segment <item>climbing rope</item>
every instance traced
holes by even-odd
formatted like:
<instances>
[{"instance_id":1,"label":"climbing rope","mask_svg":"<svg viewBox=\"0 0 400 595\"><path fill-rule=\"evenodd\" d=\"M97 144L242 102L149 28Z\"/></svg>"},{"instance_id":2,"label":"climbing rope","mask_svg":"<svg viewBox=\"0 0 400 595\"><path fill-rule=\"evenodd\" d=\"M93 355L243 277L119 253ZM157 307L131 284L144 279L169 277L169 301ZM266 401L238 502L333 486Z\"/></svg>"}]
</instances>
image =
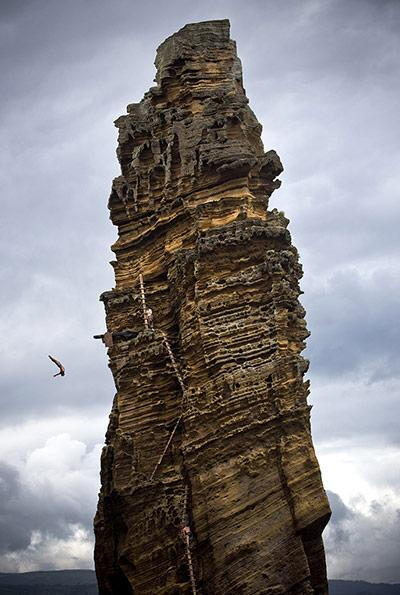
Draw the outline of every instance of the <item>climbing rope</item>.
<instances>
[{"instance_id":1,"label":"climbing rope","mask_svg":"<svg viewBox=\"0 0 400 595\"><path fill-rule=\"evenodd\" d=\"M146 330L148 330L149 324L147 310L146 304L144 287L143 276L142 274L139 275L140 287L141 297L143 312L144 323Z\"/></svg>"},{"instance_id":2,"label":"climbing rope","mask_svg":"<svg viewBox=\"0 0 400 595\"><path fill-rule=\"evenodd\" d=\"M181 375L177 366L175 358L172 351L165 333L162 331L163 340L170 358L173 368L182 390L182 404L184 397L185 391L185 387ZM158 469L161 464L168 449L171 443L177 429L183 417L183 413L181 413L171 433L164 449L155 466L151 475L150 480L153 479Z\"/></svg>"},{"instance_id":3,"label":"climbing rope","mask_svg":"<svg viewBox=\"0 0 400 595\"><path fill-rule=\"evenodd\" d=\"M185 393L185 389L182 378L178 369L175 358L172 351L165 333L162 333L164 343L166 347L174 370L182 390L182 403ZM151 475L150 480L152 480L161 464L168 449L171 443L177 429L183 417L183 413L181 413L171 433L164 449L155 466Z\"/></svg>"},{"instance_id":4,"label":"climbing rope","mask_svg":"<svg viewBox=\"0 0 400 595\"><path fill-rule=\"evenodd\" d=\"M184 383L176 363L175 358L172 351L165 333L163 332L162 331L163 340L167 350L173 367L177 378L181 387L183 394L185 390L185 388Z\"/></svg>"},{"instance_id":5,"label":"climbing rope","mask_svg":"<svg viewBox=\"0 0 400 595\"><path fill-rule=\"evenodd\" d=\"M188 564L191 587L193 595L197 595L196 583L195 578L190 544L191 532L189 524L189 519L187 513L188 491L188 487L186 484L183 501L181 523L181 535L184 541L185 545L186 556ZM163 341L166 348L177 379L182 391L182 398L181 405L183 406L185 395L185 386L167 337L165 333L161 332ZM146 306L146 302L143 278L142 274L139 275L141 297L144 323L146 330L153 329L153 321L152 310ZM152 481L166 454L169 448L180 423L183 417L183 411L178 418L171 432L163 451L156 464L150 477L150 481Z\"/></svg>"},{"instance_id":6,"label":"climbing rope","mask_svg":"<svg viewBox=\"0 0 400 595\"><path fill-rule=\"evenodd\" d=\"M185 543L186 555L188 563L191 586L193 595L197 594L196 584L190 545L191 530L189 525L189 521L187 513L188 491L188 485L185 485L185 489L183 501L181 521L181 534L183 539Z\"/></svg>"},{"instance_id":7,"label":"climbing rope","mask_svg":"<svg viewBox=\"0 0 400 595\"><path fill-rule=\"evenodd\" d=\"M153 321L152 310L146 306L146 302L144 286L143 276L140 272L139 276L140 288L144 322L146 330L150 328L153 329ZM175 373L183 393L184 394L185 389L184 384L171 348L168 341L166 334L162 331L162 337L171 361ZM156 473L158 468L161 464L174 436L183 416L183 412L179 417L172 431L164 449L154 468L150 478L151 481Z\"/></svg>"},{"instance_id":8,"label":"climbing rope","mask_svg":"<svg viewBox=\"0 0 400 595\"><path fill-rule=\"evenodd\" d=\"M192 559L190 547L190 533L186 533L185 536L186 555L187 557L189 569L190 579L192 590L193 595L197 594L194 572Z\"/></svg>"},{"instance_id":9,"label":"climbing rope","mask_svg":"<svg viewBox=\"0 0 400 595\"><path fill-rule=\"evenodd\" d=\"M150 481L152 481L166 454L170 446L176 432L182 420L184 415L183 411L185 395L185 386L174 356L167 337L165 333L161 330L162 339L167 351L174 371L182 391L181 408L182 411L175 424L166 443L165 447L156 464L150 477ZM188 495L189 489L186 484L183 499L180 532L181 530L181 536L185 544L185 550L189 571L192 594L197 595L196 584L191 551L191 530L189 524L189 518L187 514ZM153 325L153 316L151 308L147 308L146 299L144 286L143 275L139 273L140 290L145 330L149 329L154 330ZM96 339L102 339L106 346L111 347L113 344L113 333L107 331L105 334L93 336Z\"/></svg>"},{"instance_id":10,"label":"climbing rope","mask_svg":"<svg viewBox=\"0 0 400 595\"><path fill-rule=\"evenodd\" d=\"M186 484L183 501L181 521L181 535L184 541L185 545L186 556L188 564L191 587L193 595L197 595L197 591L190 544L191 530L189 525L189 521L187 513L188 491L188 487ZM174 370L182 390L182 403L183 403L185 392L185 387L174 356L165 333L163 331L162 336ZM163 451L156 464L151 475L150 480L153 479L165 456L172 441L176 431L183 417L183 413L181 413L171 432L171 433Z\"/></svg>"},{"instance_id":11,"label":"climbing rope","mask_svg":"<svg viewBox=\"0 0 400 595\"><path fill-rule=\"evenodd\" d=\"M189 489L187 484L185 484L185 488L182 505L181 522L182 525L186 524L187 520L187 509L188 495Z\"/></svg>"},{"instance_id":12,"label":"climbing rope","mask_svg":"<svg viewBox=\"0 0 400 595\"><path fill-rule=\"evenodd\" d=\"M151 475L150 480L153 480L155 474L158 468L161 464L166 453L171 443L175 433L180 423L183 416L183 414L181 414L176 423L172 431L164 449L164 450L156 464Z\"/></svg>"}]
</instances>

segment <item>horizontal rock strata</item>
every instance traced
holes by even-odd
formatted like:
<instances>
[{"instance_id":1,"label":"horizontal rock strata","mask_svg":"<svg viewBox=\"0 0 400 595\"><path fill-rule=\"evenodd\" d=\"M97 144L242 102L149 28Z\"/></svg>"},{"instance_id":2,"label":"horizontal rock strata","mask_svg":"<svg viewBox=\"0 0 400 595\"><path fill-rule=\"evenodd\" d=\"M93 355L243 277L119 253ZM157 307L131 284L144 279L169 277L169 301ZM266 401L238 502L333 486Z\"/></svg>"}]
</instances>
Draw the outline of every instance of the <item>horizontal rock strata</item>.
<instances>
[{"instance_id":1,"label":"horizontal rock strata","mask_svg":"<svg viewBox=\"0 0 400 595\"><path fill-rule=\"evenodd\" d=\"M263 150L260 125L248 105L235 44L230 38L228 20L189 24L158 47L156 83L138 104L128 105L127 114L115 120L119 131L118 155L122 175L114 180L109 205L112 221L118 228L119 238L113 246L116 288L103 294L107 323L106 343L117 390L101 462L101 490L95 524L96 541L95 558L100 594L243 594L328 593L321 533L330 513L310 435L309 384L302 379L309 363L300 356L308 334L299 297L302 272L283 212L268 209L269 196L278 186L282 166L276 152Z\"/></svg>"}]
</instances>

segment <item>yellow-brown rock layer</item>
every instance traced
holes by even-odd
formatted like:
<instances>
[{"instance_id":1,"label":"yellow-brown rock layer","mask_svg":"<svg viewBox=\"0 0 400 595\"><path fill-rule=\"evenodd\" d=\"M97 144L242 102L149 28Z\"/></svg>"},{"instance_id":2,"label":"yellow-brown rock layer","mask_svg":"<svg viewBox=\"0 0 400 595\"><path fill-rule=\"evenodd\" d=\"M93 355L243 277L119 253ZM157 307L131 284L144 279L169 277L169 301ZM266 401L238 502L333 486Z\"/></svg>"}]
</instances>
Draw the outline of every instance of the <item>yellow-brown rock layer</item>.
<instances>
[{"instance_id":1,"label":"yellow-brown rock layer","mask_svg":"<svg viewBox=\"0 0 400 595\"><path fill-rule=\"evenodd\" d=\"M114 180L108 208L120 235L114 245L116 288L102 295L106 310L110 364L117 389L102 457L101 490L95 524L95 563L101 595L202 593L211 595L244 594L327 593L325 561L321 535L330 513L311 439L307 381L302 380L308 364L300 355L308 335L299 299L301 268L287 228L288 219L275 209L268 211L269 196L280 184L281 162L274 151L265 152L260 138L261 127L248 105L235 44L229 37L228 20L189 24L162 44L156 53L157 85L115 122L119 130L118 156L123 174ZM147 308L152 309L153 323L145 324L139 281L142 274ZM157 468L158 461L171 437L165 456Z\"/></svg>"}]
</instances>

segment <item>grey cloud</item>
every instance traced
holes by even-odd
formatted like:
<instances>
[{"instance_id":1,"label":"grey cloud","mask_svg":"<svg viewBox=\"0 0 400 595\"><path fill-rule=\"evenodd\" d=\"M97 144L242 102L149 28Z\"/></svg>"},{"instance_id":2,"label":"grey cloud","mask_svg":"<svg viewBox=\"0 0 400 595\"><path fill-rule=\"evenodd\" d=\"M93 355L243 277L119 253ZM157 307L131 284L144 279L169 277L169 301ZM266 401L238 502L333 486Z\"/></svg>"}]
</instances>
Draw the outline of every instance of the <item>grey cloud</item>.
<instances>
[{"instance_id":1,"label":"grey cloud","mask_svg":"<svg viewBox=\"0 0 400 595\"><path fill-rule=\"evenodd\" d=\"M13 504L18 497L21 489L17 468L0 461L0 554L5 551L22 549L27 547L30 542L30 536L20 524L20 516L14 518Z\"/></svg>"},{"instance_id":2,"label":"grey cloud","mask_svg":"<svg viewBox=\"0 0 400 595\"><path fill-rule=\"evenodd\" d=\"M363 384L361 380L350 382L337 380L332 384L316 381L311 377L311 394L310 401L314 406L312 413L312 419L313 437L317 444L323 446L337 441L345 440L349 451L354 448L371 446L384 448L389 445L400 446L400 438L398 428L398 420L400 413L400 405L399 400L400 386L399 382L377 383L372 386Z\"/></svg>"},{"instance_id":3,"label":"grey cloud","mask_svg":"<svg viewBox=\"0 0 400 595\"><path fill-rule=\"evenodd\" d=\"M268 65L268 69L272 74L281 76L294 88L300 82L311 82L317 76L327 83L334 75L359 80L370 76L379 69L379 73L389 74L391 65L396 67L394 47L398 44L397 34L400 17L397 2L368 2L356 0L323 0L314 2L287 3L271 15L272 2L251 3L245 23L255 29L256 37L266 30L272 34L264 37L264 43L273 56L276 52L276 43L279 36L279 55L284 59L271 61ZM279 23L279 30L275 32L269 29L269 23ZM263 55L259 53L255 60L261 61ZM299 80L299 73L305 75L305 79ZM259 66L259 62L253 63L251 67ZM254 42L254 35L247 44Z\"/></svg>"},{"instance_id":4,"label":"grey cloud","mask_svg":"<svg viewBox=\"0 0 400 595\"><path fill-rule=\"evenodd\" d=\"M373 582L399 582L400 578L399 562L400 542L400 511L386 501L374 502L367 513L362 513L346 506L336 493L328 493L333 512L332 519L325 533L324 538L328 561L328 571L331 578L371 580Z\"/></svg>"},{"instance_id":5,"label":"grey cloud","mask_svg":"<svg viewBox=\"0 0 400 595\"><path fill-rule=\"evenodd\" d=\"M50 0L36 0L32 6L14 15L13 26L6 36L7 54L0 62L0 67L5 77L3 110L7 104L16 100L26 106L32 101L47 100L50 108L52 98L56 96L60 88L67 91L79 85L90 90L94 97L110 92L114 81L120 77L119 85L120 97L124 97L123 87L131 80L133 90L137 79L145 69L147 86L152 79L152 53L143 51L143 43L153 48L165 34L176 27L178 14L173 10L167 11L163 19L158 21L153 18L156 2L147 2L139 6L126 0L120 0L112 5L104 3L100 6L93 0L73 0L67 4L55 3ZM126 102L133 100L131 95ZM51 86L57 80L57 86ZM47 96L42 94L47 90Z\"/></svg>"},{"instance_id":6,"label":"grey cloud","mask_svg":"<svg viewBox=\"0 0 400 595\"><path fill-rule=\"evenodd\" d=\"M399 378L400 356L397 347L400 343L400 330L394 322L400 310L400 282L392 270L381 270L369 275L362 275L355 269L351 268L336 273L327 279L315 280L313 286L303 300L308 312L309 325L313 334L309 341L309 355L315 374L332 377L361 373L371 382L392 378Z\"/></svg>"},{"instance_id":7,"label":"grey cloud","mask_svg":"<svg viewBox=\"0 0 400 595\"><path fill-rule=\"evenodd\" d=\"M64 537L68 534L67 525L57 510L55 515L54 511L48 510L48 502L44 507L43 503L37 502L25 485L21 485L19 474L16 468L0 461L0 486L1 490L0 511L0 554L26 549L30 544L33 531L41 529L44 533L50 531L60 537Z\"/></svg>"},{"instance_id":8,"label":"grey cloud","mask_svg":"<svg viewBox=\"0 0 400 595\"><path fill-rule=\"evenodd\" d=\"M15 18L18 14L27 9L35 0L2 0L0 7L0 15L2 19L7 20L11 18Z\"/></svg>"},{"instance_id":9,"label":"grey cloud","mask_svg":"<svg viewBox=\"0 0 400 595\"><path fill-rule=\"evenodd\" d=\"M354 512L344 504L339 495L331 491L327 490L327 494L332 512L330 523L328 546L328 551L333 548L339 549L345 543L349 541L350 535L348 530L345 525L347 520L348 521L354 518Z\"/></svg>"},{"instance_id":10,"label":"grey cloud","mask_svg":"<svg viewBox=\"0 0 400 595\"><path fill-rule=\"evenodd\" d=\"M90 408L107 407L114 391L112 378L107 368L107 357L103 346L92 338L93 334L103 331L105 325L102 305L98 301L99 287L88 278L90 270L84 275L78 264L76 272L72 271L68 280L68 269L61 258L57 268L63 268L63 272L49 270L44 274L30 278L27 272L10 293L10 300L4 305L0 323L3 339L0 348L3 365L3 373L0 381L4 411L1 424L37 416L50 416L56 412L81 409L83 415L87 415ZM53 378L53 366L47 357L48 353L54 355L64 362L67 372L65 378ZM4 280L11 284L14 280L14 275Z\"/></svg>"},{"instance_id":11,"label":"grey cloud","mask_svg":"<svg viewBox=\"0 0 400 595\"><path fill-rule=\"evenodd\" d=\"M21 481L20 474L16 467L0 460L0 554L7 554L24 550L30 545L34 531L47 538L67 539L73 531L75 526L79 525L91 531L94 506L95 494L86 499L82 499L79 493L72 497L66 498L63 490L68 483L59 487L59 493L54 492L54 486L49 483L49 488L29 486L27 482L32 478L28 475L24 477L24 481ZM43 478L44 486L47 478ZM46 560L42 561L46 567ZM67 477L64 482L69 482Z\"/></svg>"},{"instance_id":12,"label":"grey cloud","mask_svg":"<svg viewBox=\"0 0 400 595\"><path fill-rule=\"evenodd\" d=\"M354 514L351 509L346 506L342 500L339 495L334 492L327 490L327 494L330 504L332 512L332 525L340 525L345 521L353 518Z\"/></svg>"}]
</instances>

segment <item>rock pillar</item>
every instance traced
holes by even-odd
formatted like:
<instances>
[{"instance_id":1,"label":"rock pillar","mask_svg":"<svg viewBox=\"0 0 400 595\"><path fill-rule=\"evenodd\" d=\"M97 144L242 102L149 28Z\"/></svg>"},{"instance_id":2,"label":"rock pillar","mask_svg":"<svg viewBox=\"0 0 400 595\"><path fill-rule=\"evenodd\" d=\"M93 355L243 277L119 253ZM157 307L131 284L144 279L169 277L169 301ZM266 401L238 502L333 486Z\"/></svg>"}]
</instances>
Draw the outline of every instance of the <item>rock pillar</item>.
<instances>
[{"instance_id":1,"label":"rock pillar","mask_svg":"<svg viewBox=\"0 0 400 595\"><path fill-rule=\"evenodd\" d=\"M235 42L230 39L228 20L188 24L158 47L156 83L139 103L128 105L127 114L115 120L119 130L118 155L122 173L113 183L109 204L112 222L118 227L118 239L113 246L116 288L101 295L106 309L108 356L117 389L101 461L101 490L95 524L95 563L101 595L204 593L209 595L246 594L327 593L326 569L321 534L330 514L310 433L309 383L303 379L309 363L300 356L308 334L299 298L302 270L282 212L268 209L269 197L280 184L281 163L275 151L264 152L260 125L247 103Z\"/></svg>"}]
</instances>

